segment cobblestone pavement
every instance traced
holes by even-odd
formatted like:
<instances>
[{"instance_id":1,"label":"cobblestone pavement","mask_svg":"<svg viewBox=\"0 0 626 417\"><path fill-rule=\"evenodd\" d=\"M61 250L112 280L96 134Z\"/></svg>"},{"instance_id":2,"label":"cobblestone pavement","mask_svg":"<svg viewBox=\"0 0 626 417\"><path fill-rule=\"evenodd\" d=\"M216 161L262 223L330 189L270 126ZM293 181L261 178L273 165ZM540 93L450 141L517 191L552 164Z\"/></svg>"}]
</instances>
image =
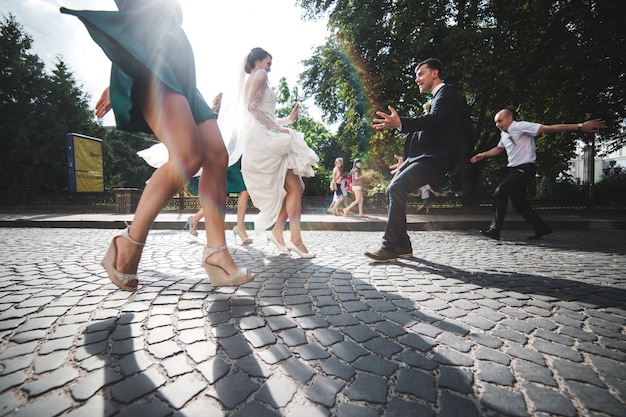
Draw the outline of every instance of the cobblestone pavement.
<instances>
[{"instance_id":1,"label":"cobblestone pavement","mask_svg":"<svg viewBox=\"0 0 626 417\"><path fill-rule=\"evenodd\" d=\"M119 291L109 282L99 263L114 232L110 230L3 228L0 239L0 415L21 416L334 416L626 416L626 241L623 231L562 231L534 244L524 239L526 231L507 231L506 240L498 242L482 238L474 232L450 231L410 232L416 257L393 264L372 264L361 253L379 246L381 232L305 232L306 242L320 255L312 261L281 255L259 239L248 247L238 246L227 236L235 259L258 274L253 282L239 288L212 289L199 262L204 242L176 230L152 231L140 265L141 289L134 294Z\"/></svg>"}]
</instances>

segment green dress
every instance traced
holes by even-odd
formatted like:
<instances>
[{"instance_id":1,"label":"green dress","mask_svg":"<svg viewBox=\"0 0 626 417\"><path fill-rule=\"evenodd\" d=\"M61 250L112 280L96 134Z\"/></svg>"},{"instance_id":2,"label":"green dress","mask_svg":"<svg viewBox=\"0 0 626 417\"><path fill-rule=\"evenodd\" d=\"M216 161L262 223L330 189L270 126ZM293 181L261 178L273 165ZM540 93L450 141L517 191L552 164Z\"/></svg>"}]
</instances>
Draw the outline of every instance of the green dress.
<instances>
[{"instance_id":1,"label":"green dress","mask_svg":"<svg viewBox=\"0 0 626 417\"><path fill-rule=\"evenodd\" d=\"M195 121L200 122L216 116L197 89L196 85L195 62L192 48L182 28L182 10L177 0L115 0L119 11L80 11L61 8L61 12L76 16L84 23L92 38L103 50L112 63L110 86L111 105L115 114L117 128L123 130L153 133L144 118L134 96L137 83L147 79L148 72L152 73L168 87L186 98L189 104Z\"/></svg>"}]
</instances>

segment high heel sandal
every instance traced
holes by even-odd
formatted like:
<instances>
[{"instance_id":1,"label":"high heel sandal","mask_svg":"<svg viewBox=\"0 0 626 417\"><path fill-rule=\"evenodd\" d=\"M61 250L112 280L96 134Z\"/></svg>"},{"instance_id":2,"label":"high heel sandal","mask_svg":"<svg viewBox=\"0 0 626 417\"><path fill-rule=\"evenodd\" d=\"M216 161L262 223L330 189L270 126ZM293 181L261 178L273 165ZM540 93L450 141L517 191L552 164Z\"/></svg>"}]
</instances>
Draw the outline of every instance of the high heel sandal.
<instances>
[{"instance_id":1,"label":"high heel sandal","mask_svg":"<svg viewBox=\"0 0 626 417\"><path fill-rule=\"evenodd\" d=\"M115 240L117 237L121 237L138 246L143 247L144 243L134 240L129 234L129 229L128 227L115 236L114 236L106 253L101 263L101 264L105 269L112 283L119 288L125 291L136 291L138 286L129 286L128 284L133 281L137 281L138 285L137 274L128 274L117 271L115 268L117 257L117 248L115 244Z\"/></svg>"},{"instance_id":2,"label":"high heel sandal","mask_svg":"<svg viewBox=\"0 0 626 417\"><path fill-rule=\"evenodd\" d=\"M304 252L299 249L295 244L290 241L286 242L285 246L289 251L293 251L297 253L300 257L307 259L313 258L316 257L316 254L311 252Z\"/></svg>"},{"instance_id":3,"label":"high heel sandal","mask_svg":"<svg viewBox=\"0 0 626 417\"><path fill-rule=\"evenodd\" d=\"M237 238L238 236L242 243L242 245L247 245L252 243L253 239L246 236L245 239L242 235L242 234L237 227L238 226L234 226L232 230L235 237L235 243L237 242Z\"/></svg>"},{"instance_id":4,"label":"high heel sandal","mask_svg":"<svg viewBox=\"0 0 626 417\"><path fill-rule=\"evenodd\" d=\"M248 272L247 268L239 268L236 273L229 275L227 271L220 266L207 263L208 258L209 258L216 253L227 250L227 246L225 245L218 248L212 248L208 246L205 246L202 261L203 266L207 273L213 287L224 286L236 286L244 284L253 280L254 279L254 275Z\"/></svg>"},{"instance_id":5,"label":"high heel sandal","mask_svg":"<svg viewBox=\"0 0 626 417\"><path fill-rule=\"evenodd\" d=\"M188 229L190 234L193 236L197 236L198 234L197 229L193 224L193 216L189 216L184 227L184 231Z\"/></svg>"},{"instance_id":6,"label":"high heel sandal","mask_svg":"<svg viewBox=\"0 0 626 417\"><path fill-rule=\"evenodd\" d=\"M270 232L266 233L267 243L268 245L270 242L274 244L279 251L283 253L289 253L289 250L284 246L280 244L274 235Z\"/></svg>"}]
</instances>

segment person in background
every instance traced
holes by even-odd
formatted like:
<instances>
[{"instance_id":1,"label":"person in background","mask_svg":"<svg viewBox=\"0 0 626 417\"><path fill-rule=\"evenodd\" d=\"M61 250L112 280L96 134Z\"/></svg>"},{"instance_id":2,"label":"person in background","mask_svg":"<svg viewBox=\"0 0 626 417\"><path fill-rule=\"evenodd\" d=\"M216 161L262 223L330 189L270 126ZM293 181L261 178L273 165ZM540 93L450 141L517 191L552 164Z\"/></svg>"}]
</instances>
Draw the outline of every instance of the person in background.
<instances>
[{"instance_id":1,"label":"person in background","mask_svg":"<svg viewBox=\"0 0 626 417\"><path fill-rule=\"evenodd\" d=\"M239 239L243 245L248 245L254 240L247 235L245 224L245 219L249 198L249 194L246 188L241 171L241 158L236 163L228 167L227 172L227 201L230 194L238 194L237 205L237 223L232 230L235 238L235 242ZM193 236L197 236L197 225L205 214L202 208L194 216L189 216L185 227ZM219 114L223 94L219 93L213 100L212 109Z\"/></svg>"},{"instance_id":2,"label":"person in background","mask_svg":"<svg viewBox=\"0 0 626 417\"><path fill-rule=\"evenodd\" d=\"M350 211L353 207L358 206L358 216L363 218L363 207L364 199L362 185L361 160L358 158L356 158L353 163L353 167L350 172L351 178L352 178L351 189L354 193L355 199L350 205L343 209L343 214L347 217L350 213Z\"/></svg>"},{"instance_id":3,"label":"person in background","mask_svg":"<svg viewBox=\"0 0 626 417\"><path fill-rule=\"evenodd\" d=\"M347 192L345 186L345 175L343 169L344 159L338 156L335 160L335 165L333 169L332 176L332 184L334 184L333 190L334 190L333 200L327 211L336 215L340 215L339 208L339 204L343 202L343 201L347 195Z\"/></svg>"},{"instance_id":4,"label":"person in background","mask_svg":"<svg viewBox=\"0 0 626 417\"><path fill-rule=\"evenodd\" d=\"M199 192L207 223L206 231L207 241L202 257L202 263L213 286L239 285L253 280L253 275L245 269L239 268L231 257L225 242L224 225L224 205L215 203L224 200L228 154L216 122L216 115L206 103L196 87L195 64L192 48L182 28L182 11L179 3L172 0L139 1L135 0L115 0L119 11L80 11L61 8L61 13L77 16L85 25L91 36L112 62L110 81L96 105L96 114L100 119L112 108L115 114L117 128L122 130L152 133L167 147L171 159L155 171L142 194L131 225L112 239L102 263L112 283L122 290L135 291L138 287L137 271L145 241L157 215L177 191L200 169Z\"/></svg>"},{"instance_id":5,"label":"person in background","mask_svg":"<svg viewBox=\"0 0 626 417\"><path fill-rule=\"evenodd\" d=\"M508 109L502 109L494 117L495 125L500 131L500 140L495 147L485 152L478 153L469 160L474 164L486 158L495 157L506 151L508 159L508 175L497 187L493 196L494 216L489 228L479 232L484 236L492 239L499 240L507 209L509 196L514 207L534 229L534 234L527 238L532 239L539 239L554 232L528 204L526 195L528 184L535 179L536 169L535 165L536 157L535 137L539 134L544 133L577 132L596 133L607 125L600 119L588 120L583 123L546 125L524 121L518 122L514 120L512 112Z\"/></svg>"},{"instance_id":6,"label":"person in background","mask_svg":"<svg viewBox=\"0 0 626 417\"><path fill-rule=\"evenodd\" d=\"M425 209L426 214L430 214L430 193L432 192L436 197L440 195L428 184L427 184L419 188L419 192L421 196L421 205L418 207L416 212L419 213L421 209Z\"/></svg>"}]
</instances>

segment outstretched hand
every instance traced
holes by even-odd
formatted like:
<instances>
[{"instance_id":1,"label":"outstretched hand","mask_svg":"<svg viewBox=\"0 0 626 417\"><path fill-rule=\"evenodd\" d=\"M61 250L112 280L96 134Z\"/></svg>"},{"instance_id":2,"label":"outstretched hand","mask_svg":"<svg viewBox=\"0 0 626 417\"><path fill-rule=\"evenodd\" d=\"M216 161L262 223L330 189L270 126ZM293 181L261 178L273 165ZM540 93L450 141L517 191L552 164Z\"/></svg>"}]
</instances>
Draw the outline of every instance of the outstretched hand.
<instances>
[{"instance_id":1,"label":"outstretched hand","mask_svg":"<svg viewBox=\"0 0 626 417\"><path fill-rule=\"evenodd\" d=\"M103 92L100 98L96 104L96 109L95 113L97 118L101 118L105 116L111 108L111 103L110 99L109 86Z\"/></svg>"},{"instance_id":2,"label":"outstretched hand","mask_svg":"<svg viewBox=\"0 0 626 417\"><path fill-rule=\"evenodd\" d=\"M404 162L403 157L396 155L393 156L397 159L397 163L389 166L389 167L391 170L391 172L390 172L392 175L395 174L403 163Z\"/></svg>"},{"instance_id":3,"label":"outstretched hand","mask_svg":"<svg viewBox=\"0 0 626 417\"><path fill-rule=\"evenodd\" d=\"M390 111L390 114L387 114L381 111L377 111L376 115L380 117L373 120L373 126L376 130L393 129L401 129L401 123L400 118L396 110L392 106L388 106L388 110Z\"/></svg>"},{"instance_id":4,"label":"outstretched hand","mask_svg":"<svg viewBox=\"0 0 626 417\"><path fill-rule=\"evenodd\" d=\"M586 133L595 133L599 131L599 130L607 127L606 122L603 120L598 118L598 119L589 120L584 122L582 127L581 130Z\"/></svg>"}]
</instances>

